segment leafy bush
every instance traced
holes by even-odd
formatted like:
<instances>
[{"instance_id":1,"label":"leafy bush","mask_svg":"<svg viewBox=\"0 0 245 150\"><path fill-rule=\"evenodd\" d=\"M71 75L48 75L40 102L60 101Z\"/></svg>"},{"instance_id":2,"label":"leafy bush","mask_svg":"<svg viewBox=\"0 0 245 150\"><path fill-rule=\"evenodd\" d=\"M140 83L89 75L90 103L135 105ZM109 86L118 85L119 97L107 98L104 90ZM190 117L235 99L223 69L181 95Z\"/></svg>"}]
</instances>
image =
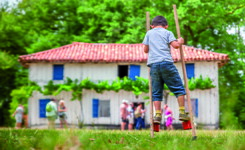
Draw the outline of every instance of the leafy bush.
<instances>
[{"instance_id":1,"label":"leafy bush","mask_svg":"<svg viewBox=\"0 0 245 150\"><path fill-rule=\"evenodd\" d=\"M205 90L206 89L210 89L216 87L216 86L212 84L212 80L208 77L207 76L204 80L201 74L199 78L191 78L188 82L188 86L191 91L197 89Z\"/></svg>"}]
</instances>

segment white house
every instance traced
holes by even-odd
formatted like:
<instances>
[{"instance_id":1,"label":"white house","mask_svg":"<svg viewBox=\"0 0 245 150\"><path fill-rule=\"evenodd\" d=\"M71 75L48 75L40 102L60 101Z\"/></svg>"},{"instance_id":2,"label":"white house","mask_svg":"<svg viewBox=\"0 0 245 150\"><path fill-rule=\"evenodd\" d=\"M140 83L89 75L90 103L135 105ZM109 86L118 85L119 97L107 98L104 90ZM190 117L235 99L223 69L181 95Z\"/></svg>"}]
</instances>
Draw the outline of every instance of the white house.
<instances>
[{"instance_id":1,"label":"white house","mask_svg":"<svg viewBox=\"0 0 245 150\"><path fill-rule=\"evenodd\" d=\"M147 55L143 51L143 44L111 44L89 43L84 43L74 42L74 43L57 48L19 57L19 60L22 65L29 68L29 79L36 82L41 86L46 85L51 79L56 83L62 83L66 77L81 80L88 78L93 81L106 80L111 81L119 77L127 76L134 79L136 75L144 78L148 78L148 69L146 65ZM183 46L188 78L201 76L206 77L210 77L216 87L211 89L203 90L195 90L190 92L193 106L193 111L197 124L203 127L214 129L219 127L219 108L218 75L218 68L224 64L229 60L228 55L202 50L187 46ZM118 93L111 91L105 91L102 95L90 90L84 90L81 104L79 100L71 101L71 96L71 92L62 92L55 98L65 100L68 111L68 122L77 126L79 118L83 118L84 124L89 125L120 125L120 115L119 108L122 100L126 99L132 102L143 102L147 111L145 121L149 125L149 106L146 100L143 100L143 97L148 95L148 92L137 97L132 92L120 91ZM45 114L45 107L47 103L53 96L45 96L38 92L34 92L28 103L29 113L29 127L36 127L47 126L47 120ZM175 96L170 96L168 100L169 105L173 110L175 119L174 124L181 124L178 120L178 104ZM182 77L182 71L181 67L179 50L171 48L171 53L180 74ZM59 123L58 119L55 123ZM83 111L84 116L81 116Z\"/></svg>"}]
</instances>

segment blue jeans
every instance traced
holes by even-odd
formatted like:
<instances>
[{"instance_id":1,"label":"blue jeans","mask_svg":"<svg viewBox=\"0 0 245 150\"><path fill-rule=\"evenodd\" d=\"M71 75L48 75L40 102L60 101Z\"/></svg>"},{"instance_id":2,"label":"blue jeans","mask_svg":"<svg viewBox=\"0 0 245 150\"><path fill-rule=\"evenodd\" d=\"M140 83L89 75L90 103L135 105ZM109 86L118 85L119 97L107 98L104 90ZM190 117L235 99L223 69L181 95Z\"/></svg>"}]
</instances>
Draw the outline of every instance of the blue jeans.
<instances>
[{"instance_id":1,"label":"blue jeans","mask_svg":"<svg viewBox=\"0 0 245 150\"><path fill-rule=\"evenodd\" d=\"M140 117L138 117L137 120L136 126L136 130L142 129L141 128L142 122L142 118Z\"/></svg>"},{"instance_id":2,"label":"blue jeans","mask_svg":"<svg viewBox=\"0 0 245 150\"><path fill-rule=\"evenodd\" d=\"M163 62L155 63L150 65L150 71L152 90L152 100L155 101L162 101L163 95L163 91L164 83L168 86L169 90L177 97L181 95L185 95L186 93L181 79L179 75L178 71L173 63L174 62L170 62L164 61Z\"/></svg>"},{"instance_id":3,"label":"blue jeans","mask_svg":"<svg viewBox=\"0 0 245 150\"><path fill-rule=\"evenodd\" d=\"M145 119L142 118L142 124L141 126L144 130L145 126Z\"/></svg>"}]
</instances>

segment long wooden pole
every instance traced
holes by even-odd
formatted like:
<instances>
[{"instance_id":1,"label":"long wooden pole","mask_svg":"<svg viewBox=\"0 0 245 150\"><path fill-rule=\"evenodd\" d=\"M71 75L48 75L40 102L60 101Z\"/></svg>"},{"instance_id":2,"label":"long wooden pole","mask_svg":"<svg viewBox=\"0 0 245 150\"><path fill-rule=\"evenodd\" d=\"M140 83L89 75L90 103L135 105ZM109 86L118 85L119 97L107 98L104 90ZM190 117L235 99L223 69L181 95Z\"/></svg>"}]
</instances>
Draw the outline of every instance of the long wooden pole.
<instances>
[{"instance_id":1,"label":"long wooden pole","mask_svg":"<svg viewBox=\"0 0 245 150\"><path fill-rule=\"evenodd\" d=\"M154 135L154 131L153 116L153 109L152 94L151 80L150 73L150 68L148 68L148 72L149 86L149 91L150 107L150 128L151 136L153 139ZM150 30L150 16L149 12L146 12L146 29L147 31Z\"/></svg>"},{"instance_id":2,"label":"long wooden pole","mask_svg":"<svg viewBox=\"0 0 245 150\"><path fill-rule=\"evenodd\" d=\"M190 115L190 119L192 128L192 132L193 140L195 140L197 138L196 131L194 124L192 109L192 107L190 99L190 92L188 86L188 82L186 72L185 62L184 59L184 55L182 47L182 44L179 49L180 49L180 54L181 58L182 68L183 73L184 81L186 92L188 107L189 111L188 109ZM177 33L179 39L181 37L179 24L178 19L177 11L176 9L176 5L173 5L174 13L175 20Z\"/></svg>"}]
</instances>

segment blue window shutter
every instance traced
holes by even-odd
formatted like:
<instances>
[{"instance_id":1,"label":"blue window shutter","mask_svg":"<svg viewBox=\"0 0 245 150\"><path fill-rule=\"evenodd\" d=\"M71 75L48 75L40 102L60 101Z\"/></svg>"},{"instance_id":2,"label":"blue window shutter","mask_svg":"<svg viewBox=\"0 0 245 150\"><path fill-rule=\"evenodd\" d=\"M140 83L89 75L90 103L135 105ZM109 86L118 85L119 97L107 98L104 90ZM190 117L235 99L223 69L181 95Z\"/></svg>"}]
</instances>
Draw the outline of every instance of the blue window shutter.
<instances>
[{"instance_id":1,"label":"blue window shutter","mask_svg":"<svg viewBox=\"0 0 245 150\"><path fill-rule=\"evenodd\" d=\"M92 113L93 117L94 118L98 118L99 114L99 99L93 99L92 101L92 105L93 115Z\"/></svg>"},{"instance_id":2,"label":"blue window shutter","mask_svg":"<svg viewBox=\"0 0 245 150\"><path fill-rule=\"evenodd\" d=\"M64 66L65 65L53 65L53 80L63 80Z\"/></svg>"},{"instance_id":3,"label":"blue window shutter","mask_svg":"<svg viewBox=\"0 0 245 150\"><path fill-rule=\"evenodd\" d=\"M51 102L50 101L50 99L40 99L39 102L39 117L42 118L46 118L46 107L47 103Z\"/></svg>"},{"instance_id":4,"label":"blue window shutter","mask_svg":"<svg viewBox=\"0 0 245 150\"><path fill-rule=\"evenodd\" d=\"M130 77L132 80L136 80L136 76L138 76L139 78L140 74L140 65L130 65L129 79Z\"/></svg>"},{"instance_id":5,"label":"blue window shutter","mask_svg":"<svg viewBox=\"0 0 245 150\"><path fill-rule=\"evenodd\" d=\"M194 75L195 71L194 68L194 64L186 64L186 70L188 79L192 79L190 78L195 77L195 73Z\"/></svg>"},{"instance_id":6,"label":"blue window shutter","mask_svg":"<svg viewBox=\"0 0 245 150\"><path fill-rule=\"evenodd\" d=\"M198 117L198 99L195 99L195 117Z\"/></svg>"}]
</instances>

